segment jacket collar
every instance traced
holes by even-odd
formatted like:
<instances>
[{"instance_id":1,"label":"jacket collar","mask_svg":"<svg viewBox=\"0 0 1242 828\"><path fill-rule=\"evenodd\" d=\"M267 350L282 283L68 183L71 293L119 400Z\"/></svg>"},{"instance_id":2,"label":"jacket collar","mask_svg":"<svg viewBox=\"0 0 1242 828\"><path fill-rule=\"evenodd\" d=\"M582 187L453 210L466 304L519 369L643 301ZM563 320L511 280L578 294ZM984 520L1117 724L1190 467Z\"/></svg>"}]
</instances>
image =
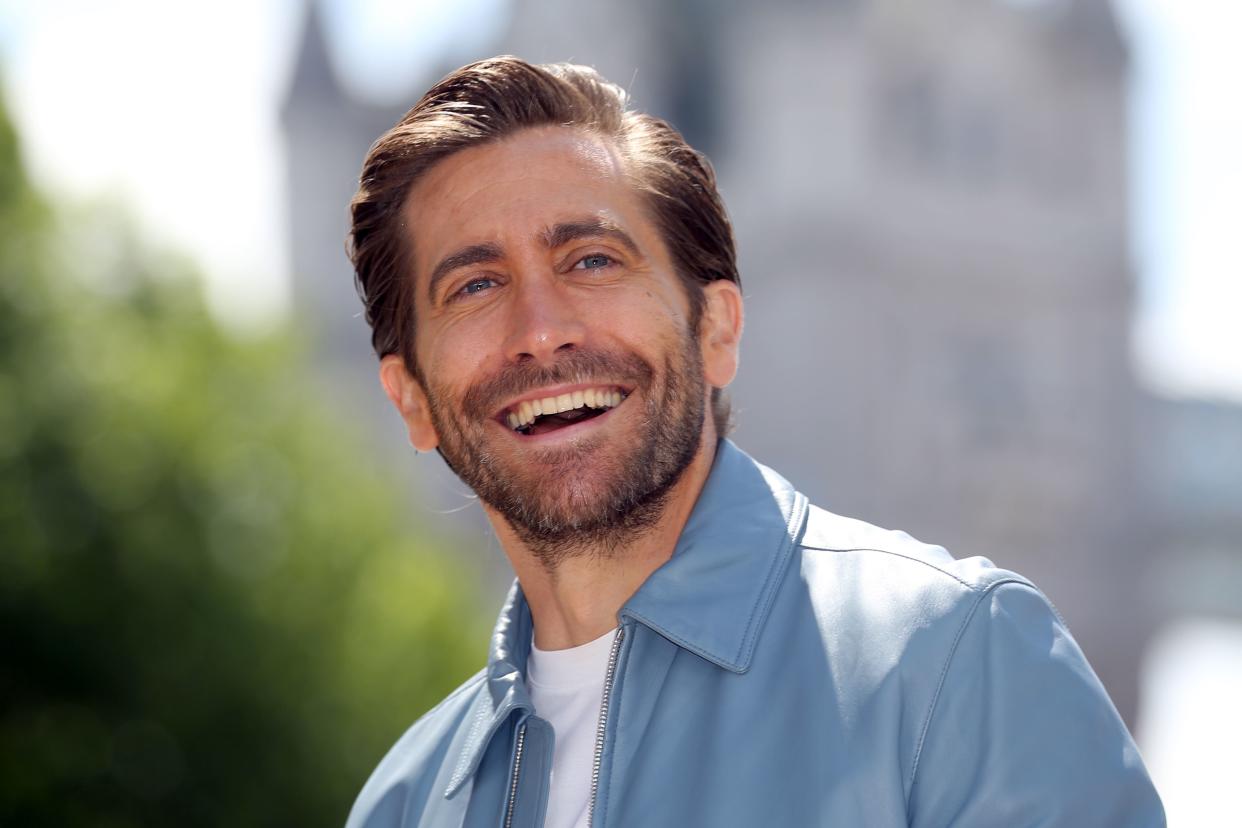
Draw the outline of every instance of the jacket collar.
<instances>
[{"instance_id":1,"label":"jacket collar","mask_svg":"<svg viewBox=\"0 0 1242 828\"><path fill-rule=\"evenodd\" d=\"M793 549L804 528L808 500L776 473L756 462L728 440L720 440L710 474L677 543L672 557L651 575L619 612L619 620L634 619L688 650L731 672L744 673L749 667L754 649ZM515 710L533 710L524 679L533 623L519 583L515 582L503 607L492 638L487 675L487 690L475 702L469 733L445 796L452 796L475 771L492 736Z\"/></svg>"},{"instance_id":2,"label":"jacket collar","mask_svg":"<svg viewBox=\"0 0 1242 828\"><path fill-rule=\"evenodd\" d=\"M528 606L519 583L515 580L501 610L491 639L486 677L486 692L479 693L471 707L469 730L457 763L444 795L450 797L457 793L474 774L491 739L514 711L522 711L522 717L533 710L524 676L532 638L533 624Z\"/></svg>"},{"instance_id":3,"label":"jacket collar","mask_svg":"<svg viewBox=\"0 0 1242 828\"><path fill-rule=\"evenodd\" d=\"M730 671L741 673L748 670L755 645L794 545L803 530L807 508L807 499L776 473L753 460L730 441L719 441L713 467L670 560L654 572L620 611L621 618L633 618L681 646Z\"/></svg>"}]
</instances>

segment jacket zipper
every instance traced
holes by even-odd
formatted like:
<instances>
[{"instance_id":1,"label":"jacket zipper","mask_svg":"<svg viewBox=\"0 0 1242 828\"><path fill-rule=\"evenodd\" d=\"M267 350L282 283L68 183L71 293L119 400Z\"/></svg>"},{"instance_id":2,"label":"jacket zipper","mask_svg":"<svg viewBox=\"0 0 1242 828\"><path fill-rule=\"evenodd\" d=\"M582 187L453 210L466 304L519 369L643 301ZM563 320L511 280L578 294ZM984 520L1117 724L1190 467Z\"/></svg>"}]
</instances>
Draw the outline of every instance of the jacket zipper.
<instances>
[{"instance_id":1,"label":"jacket zipper","mask_svg":"<svg viewBox=\"0 0 1242 828\"><path fill-rule=\"evenodd\" d=\"M504 828L511 828L514 813L519 776L523 752L526 725L524 722L518 731L511 785L504 824Z\"/></svg>"},{"instance_id":2,"label":"jacket zipper","mask_svg":"<svg viewBox=\"0 0 1242 828\"><path fill-rule=\"evenodd\" d=\"M592 769L591 786L587 825L593 827L599 781L612 686L614 681L619 650L624 637L624 626L619 626L610 652L602 696L600 714L598 722L594 757Z\"/></svg>"}]
</instances>

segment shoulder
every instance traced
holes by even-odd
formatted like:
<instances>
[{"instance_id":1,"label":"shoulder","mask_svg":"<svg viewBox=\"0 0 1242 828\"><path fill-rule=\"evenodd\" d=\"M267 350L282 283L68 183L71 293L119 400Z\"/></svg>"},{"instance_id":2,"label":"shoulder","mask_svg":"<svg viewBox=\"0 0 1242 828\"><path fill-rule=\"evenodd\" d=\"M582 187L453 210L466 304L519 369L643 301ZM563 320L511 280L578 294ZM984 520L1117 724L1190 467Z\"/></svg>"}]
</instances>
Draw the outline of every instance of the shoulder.
<instances>
[{"instance_id":1,"label":"shoulder","mask_svg":"<svg viewBox=\"0 0 1242 828\"><path fill-rule=\"evenodd\" d=\"M901 682L903 700L916 718L925 716L967 628L981 611L986 624L992 597L1014 589L1027 595L1052 619L1056 612L1030 581L981 557L954 559L943 547L921 542L904 532L889 530L810 506L789 578L796 606L806 601L816 623L819 645L832 659L859 666L856 693L861 700L896 678Z\"/></svg>"},{"instance_id":2,"label":"shoulder","mask_svg":"<svg viewBox=\"0 0 1242 828\"><path fill-rule=\"evenodd\" d=\"M884 529L857 519L843 517L810 505L805 529L800 538L801 575L808 583L813 600L822 604L845 599L856 605L859 594L884 599L876 607L884 616L915 614L927 618L968 613L989 594L1010 583L1039 594L1032 583L1017 573L996 566L986 557L953 558L944 547L922 542L904 532Z\"/></svg>"},{"instance_id":3,"label":"shoulder","mask_svg":"<svg viewBox=\"0 0 1242 828\"><path fill-rule=\"evenodd\" d=\"M809 604L821 648L836 662L854 665L852 693L860 705L873 695L899 687L904 719L925 724L935 707L948 673L978 659L976 630L994 629L995 638L1018 637L1036 630L1065 629L1052 606L1030 581L981 557L954 559L943 547L924 543L903 532L879 528L859 520L841 517L812 506L801 538L793 574L796 595Z\"/></svg>"},{"instance_id":4,"label":"shoulder","mask_svg":"<svg viewBox=\"0 0 1242 828\"><path fill-rule=\"evenodd\" d=\"M376 828L401 825L404 813L421 811L428 798L441 795L444 791L436 789L445 765L456 761L453 749L480 692L486 692L486 668L471 677L415 722L400 738L380 762L361 791L350 812L346 828Z\"/></svg>"},{"instance_id":5,"label":"shoulder","mask_svg":"<svg viewBox=\"0 0 1242 828\"><path fill-rule=\"evenodd\" d=\"M878 676L872 691L897 676L902 689L903 721L911 725L909 755L903 763L913 825L1036 824L1056 812L1066 817L1056 824L1162 825L1162 809L1130 736L1056 609L1030 581L981 557L954 559L944 548L920 542L903 532L891 531L811 507L800 544L802 582L830 651L854 667L854 676Z\"/></svg>"}]
</instances>

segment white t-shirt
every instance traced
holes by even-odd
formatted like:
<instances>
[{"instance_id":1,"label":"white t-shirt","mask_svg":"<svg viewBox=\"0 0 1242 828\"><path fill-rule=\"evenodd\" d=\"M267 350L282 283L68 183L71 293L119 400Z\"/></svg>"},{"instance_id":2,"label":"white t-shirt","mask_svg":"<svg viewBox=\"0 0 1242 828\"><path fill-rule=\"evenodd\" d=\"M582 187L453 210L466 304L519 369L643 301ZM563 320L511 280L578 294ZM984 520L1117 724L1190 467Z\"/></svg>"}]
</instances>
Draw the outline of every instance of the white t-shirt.
<instances>
[{"instance_id":1,"label":"white t-shirt","mask_svg":"<svg viewBox=\"0 0 1242 828\"><path fill-rule=\"evenodd\" d=\"M599 638L574 648L546 651L532 645L527 668L527 685L537 715L551 723L556 733L545 828L585 828L588 822L591 781L597 730L608 661L616 634L615 629Z\"/></svg>"}]
</instances>

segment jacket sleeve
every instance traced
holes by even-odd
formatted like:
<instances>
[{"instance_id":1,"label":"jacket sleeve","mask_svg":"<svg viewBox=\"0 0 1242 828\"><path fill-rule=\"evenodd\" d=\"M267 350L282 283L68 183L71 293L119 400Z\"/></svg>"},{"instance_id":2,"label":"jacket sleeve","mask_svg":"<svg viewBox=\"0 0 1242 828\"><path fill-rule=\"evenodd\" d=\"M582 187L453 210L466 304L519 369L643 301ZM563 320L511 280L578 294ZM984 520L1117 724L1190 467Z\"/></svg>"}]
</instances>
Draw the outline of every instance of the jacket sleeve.
<instances>
[{"instance_id":1,"label":"jacket sleeve","mask_svg":"<svg viewBox=\"0 0 1242 828\"><path fill-rule=\"evenodd\" d=\"M1007 581L991 587L979 597L961 629L943 672L940 687L931 705L912 774L909 808L910 825L922 828L1000 826L1049 828L1053 826L1165 826L1164 810L1129 732L1070 633L1042 594L1025 582Z\"/></svg>"}]
</instances>

